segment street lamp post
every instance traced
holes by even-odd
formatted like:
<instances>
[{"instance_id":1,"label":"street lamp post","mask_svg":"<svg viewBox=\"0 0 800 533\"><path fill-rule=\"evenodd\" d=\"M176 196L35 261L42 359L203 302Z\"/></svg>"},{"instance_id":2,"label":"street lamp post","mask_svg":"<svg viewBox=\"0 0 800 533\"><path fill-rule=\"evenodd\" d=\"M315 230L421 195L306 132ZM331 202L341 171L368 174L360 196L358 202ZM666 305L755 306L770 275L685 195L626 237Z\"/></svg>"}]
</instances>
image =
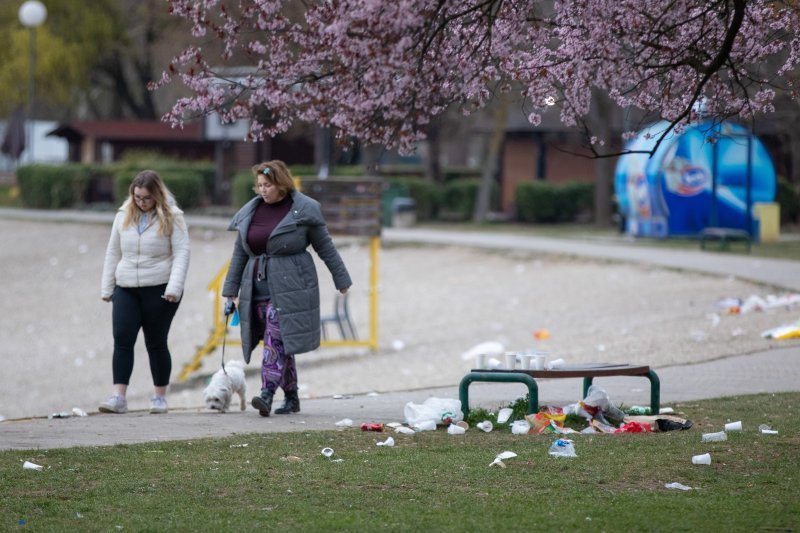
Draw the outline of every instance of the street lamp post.
<instances>
[{"instance_id":1,"label":"street lamp post","mask_svg":"<svg viewBox=\"0 0 800 533\"><path fill-rule=\"evenodd\" d=\"M21 6L18 13L19 19L23 26L29 29L30 50L29 71L29 91L26 122L27 122L26 132L27 136L26 149L29 155L27 159L29 163L33 163L33 122L32 118L34 106L35 92L36 28L45 22L47 15L46 7L38 0L27 0Z\"/></svg>"}]
</instances>

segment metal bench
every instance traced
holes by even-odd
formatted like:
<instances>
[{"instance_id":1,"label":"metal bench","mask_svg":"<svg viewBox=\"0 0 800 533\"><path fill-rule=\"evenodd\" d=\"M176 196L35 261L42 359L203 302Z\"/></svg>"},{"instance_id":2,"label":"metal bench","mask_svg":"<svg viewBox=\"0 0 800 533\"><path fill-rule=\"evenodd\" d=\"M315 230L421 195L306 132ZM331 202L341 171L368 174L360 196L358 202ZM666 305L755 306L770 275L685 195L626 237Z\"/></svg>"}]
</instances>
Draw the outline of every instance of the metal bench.
<instances>
[{"instance_id":1,"label":"metal bench","mask_svg":"<svg viewBox=\"0 0 800 533\"><path fill-rule=\"evenodd\" d=\"M740 241L744 242L748 253L750 252L751 244L752 239L750 233L745 230L739 229L720 227L705 227L700 234L700 243L701 249L705 249L707 241L711 240L720 242L720 249L725 250L729 250L731 242Z\"/></svg>"},{"instance_id":2,"label":"metal bench","mask_svg":"<svg viewBox=\"0 0 800 533\"><path fill-rule=\"evenodd\" d=\"M547 378L553 379L583 377L583 394L582 399L586 397L589 388L596 377L620 376L639 376L648 378L651 386L650 403L652 413L657 414L660 408L660 381L656 373L648 366L639 366L624 364L600 363L592 363L583 365L568 366L560 369L548 370L497 370L473 369L462 378L459 387L459 397L465 419L469 414L469 405L468 388L474 382L482 382L521 383L527 385L529 393L528 404L528 414L538 413L538 386L535 380Z\"/></svg>"}]
</instances>

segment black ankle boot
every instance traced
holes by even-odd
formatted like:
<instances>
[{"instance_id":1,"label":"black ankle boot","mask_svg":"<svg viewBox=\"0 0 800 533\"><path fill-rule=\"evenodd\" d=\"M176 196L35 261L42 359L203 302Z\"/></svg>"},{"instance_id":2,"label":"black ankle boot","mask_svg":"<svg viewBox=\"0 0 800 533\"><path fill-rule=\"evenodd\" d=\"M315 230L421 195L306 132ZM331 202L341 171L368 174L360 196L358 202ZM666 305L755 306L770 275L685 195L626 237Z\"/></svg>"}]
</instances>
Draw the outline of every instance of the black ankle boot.
<instances>
[{"instance_id":1,"label":"black ankle boot","mask_svg":"<svg viewBox=\"0 0 800 533\"><path fill-rule=\"evenodd\" d=\"M282 407L276 409L274 414L284 414L295 413L300 411L300 404L298 395L298 391L285 391L285 399Z\"/></svg>"},{"instance_id":2,"label":"black ankle boot","mask_svg":"<svg viewBox=\"0 0 800 533\"><path fill-rule=\"evenodd\" d=\"M261 395L253 397L251 401L251 405L258 410L260 415L266 417L270 416L273 398L274 393L262 389Z\"/></svg>"}]
</instances>

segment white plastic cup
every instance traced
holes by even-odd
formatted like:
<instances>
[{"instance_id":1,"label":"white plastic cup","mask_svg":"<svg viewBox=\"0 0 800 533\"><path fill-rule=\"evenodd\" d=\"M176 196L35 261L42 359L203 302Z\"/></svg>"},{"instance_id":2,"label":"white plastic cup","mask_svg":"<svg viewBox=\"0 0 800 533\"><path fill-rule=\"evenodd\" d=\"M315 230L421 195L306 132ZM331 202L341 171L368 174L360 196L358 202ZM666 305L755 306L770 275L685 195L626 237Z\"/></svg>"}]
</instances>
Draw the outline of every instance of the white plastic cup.
<instances>
[{"instance_id":1,"label":"white plastic cup","mask_svg":"<svg viewBox=\"0 0 800 533\"><path fill-rule=\"evenodd\" d=\"M466 429L456 424L450 424L448 427L447 431L449 435L460 435L465 433Z\"/></svg>"},{"instance_id":2,"label":"white plastic cup","mask_svg":"<svg viewBox=\"0 0 800 533\"><path fill-rule=\"evenodd\" d=\"M26 460L23 464L23 468L25 469L38 470L43 470L43 466L27 461Z\"/></svg>"},{"instance_id":3,"label":"white plastic cup","mask_svg":"<svg viewBox=\"0 0 800 533\"><path fill-rule=\"evenodd\" d=\"M499 410L497 417L497 422L503 424L501 423L506 423L514 411L510 408L503 408Z\"/></svg>"},{"instance_id":4,"label":"white plastic cup","mask_svg":"<svg viewBox=\"0 0 800 533\"><path fill-rule=\"evenodd\" d=\"M742 422L740 421L735 421L737 422L726 423L725 426L725 431L727 432L742 431Z\"/></svg>"},{"instance_id":5,"label":"white plastic cup","mask_svg":"<svg viewBox=\"0 0 800 533\"><path fill-rule=\"evenodd\" d=\"M519 435L529 434L531 427L527 420L518 420L514 421L511 428L512 434Z\"/></svg>"},{"instance_id":6,"label":"white plastic cup","mask_svg":"<svg viewBox=\"0 0 800 533\"><path fill-rule=\"evenodd\" d=\"M727 440L727 436L726 432L722 431L721 432L709 433L703 433L702 435L701 442L718 442Z\"/></svg>"},{"instance_id":7,"label":"white plastic cup","mask_svg":"<svg viewBox=\"0 0 800 533\"><path fill-rule=\"evenodd\" d=\"M515 352L505 352L505 363L506 369L510 370L514 370L516 365L516 361L517 355Z\"/></svg>"},{"instance_id":8,"label":"white plastic cup","mask_svg":"<svg viewBox=\"0 0 800 533\"><path fill-rule=\"evenodd\" d=\"M546 356L543 354L537 354L535 355L534 368L536 370L545 370L546 360Z\"/></svg>"},{"instance_id":9,"label":"white plastic cup","mask_svg":"<svg viewBox=\"0 0 800 533\"><path fill-rule=\"evenodd\" d=\"M493 425L491 421L487 420L477 423L476 427L485 432L491 432L493 428Z\"/></svg>"},{"instance_id":10,"label":"white plastic cup","mask_svg":"<svg viewBox=\"0 0 800 533\"><path fill-rule=\"evenodd\" d=\"M534 356L522 354L524 355L521 355L521 368L524 370L530 370L531 368L531 362Z\"/></svg>"},{"instance_id":11,"label":"white plastic cup","mask_svg":"<svg viewBox=\"0 0 800 533\"><path fill-rule=\"evenodd\" d=\"M711 457L709 453L704 453L706 454L696 455L692 457L692 463L696 465L711 465Z\"/></svg>"},{"instance_id":12,"label":"white plastic cup","mask_svg":"<svg viewBox=\"0 0 800 533\"><path fill-rule=\"evenodd\" d=\"M423 420L413 425L413 429L418 432L423 431L436 431L436 424L435 420Z\"/></svg>"},{"instance_id":13,"label":"white plastic cup","mask_svg":"<svg viewBox=\"0 0 800 533\"><path fill-rule=\"evenodd\" d=\"M479 369L486 369L487 367L487 363L488 355L486 354L478 354L476 357L476 368Z\"/></svg>"}]
</instances>

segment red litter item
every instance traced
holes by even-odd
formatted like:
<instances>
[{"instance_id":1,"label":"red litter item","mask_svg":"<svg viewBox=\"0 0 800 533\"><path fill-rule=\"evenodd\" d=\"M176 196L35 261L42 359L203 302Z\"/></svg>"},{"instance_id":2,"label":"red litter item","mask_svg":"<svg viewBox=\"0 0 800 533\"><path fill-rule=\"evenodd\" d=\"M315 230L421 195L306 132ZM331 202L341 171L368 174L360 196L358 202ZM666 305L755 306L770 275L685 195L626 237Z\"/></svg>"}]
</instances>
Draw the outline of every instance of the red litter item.
<instances>
[{"instance_id":1,"label":"red litter item","mask_svg":"<svg viewBox=\"0 0 800 533\"><path fill-rule=\"evenodd\" d=\"M385 426L381 423L362 423L360 427L361 431L366 431L383 432Z\"/></svg>"}]
</instances>

